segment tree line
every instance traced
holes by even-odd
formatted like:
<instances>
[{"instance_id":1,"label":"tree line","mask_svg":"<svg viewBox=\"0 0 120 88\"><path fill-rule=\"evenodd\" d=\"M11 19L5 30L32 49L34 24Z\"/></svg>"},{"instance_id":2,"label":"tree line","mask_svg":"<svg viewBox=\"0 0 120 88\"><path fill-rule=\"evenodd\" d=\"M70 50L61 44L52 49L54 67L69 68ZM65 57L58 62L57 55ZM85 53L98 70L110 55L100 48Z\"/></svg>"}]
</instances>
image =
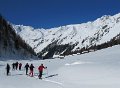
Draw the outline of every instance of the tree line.
<instances>
[{"instance_id":1,"label":"tree line","mask_svg":"<svg viewBox=\"0 0 120 88\"><path fill-rule=\"evenodd\" d=\"M0 17L0 40L1 46L3 42L3 49L7 49L7 47L12 47L13 45L16 50L24 49L24 51L26 51L30 53L32 57L33 54L35 57L36 54L30 45L25 42L19 35L17 35L15 31L9 22L5 20L3 16L1 14Z\"/></svg>"}]
</instances>

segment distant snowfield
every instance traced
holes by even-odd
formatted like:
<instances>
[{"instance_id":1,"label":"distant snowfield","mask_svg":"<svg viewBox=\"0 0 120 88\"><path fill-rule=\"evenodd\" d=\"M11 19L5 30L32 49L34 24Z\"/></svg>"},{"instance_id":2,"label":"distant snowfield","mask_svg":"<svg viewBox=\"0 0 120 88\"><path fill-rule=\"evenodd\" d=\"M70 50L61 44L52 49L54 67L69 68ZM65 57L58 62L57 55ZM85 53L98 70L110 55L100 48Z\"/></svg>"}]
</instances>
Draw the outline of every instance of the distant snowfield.
<instances>
[{"instance_id":1,"label":"distant snowfield","mask_svg":"<svg viewBox=\"0 0 120 88\"><path fill-rule=\"evenodd\" d=\"M69 56L65 57L65 59L55 59L49 60L51 59L46 60L42 60L36 61L38 60L30 61L24 60L18 61L23 63L23 67L28 61L29 64L33 63L35 67L34 73L35 71L35 76L33 77L26 76L24 68L21 70L23 71L12 71L11 69L11 74L10 76L6 76L5 73L5 69L6 63L12 63L17 61L0 61L0 88L120 88L120 45L119 45L117 46L116 46L90 53L81 55ZM44 70L45 75L43 75L43 80L38 79L36 75L38 72L37 70L38 66L42 63L49 68L46 70ZM52 77L46 78L44 78L50 75L56 75L54 74L59 74L57 75Z\"/></svg>"}]
</instances>

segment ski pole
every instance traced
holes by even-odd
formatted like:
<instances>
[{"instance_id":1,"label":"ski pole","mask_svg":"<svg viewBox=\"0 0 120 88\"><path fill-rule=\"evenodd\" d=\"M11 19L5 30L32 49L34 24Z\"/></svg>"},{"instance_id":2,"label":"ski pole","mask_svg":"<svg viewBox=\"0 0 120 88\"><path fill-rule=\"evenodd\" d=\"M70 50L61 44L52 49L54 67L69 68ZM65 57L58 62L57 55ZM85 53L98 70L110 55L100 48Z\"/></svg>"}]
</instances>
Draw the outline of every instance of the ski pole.
<instances>
[{"instance_id":1,"label":"ski pole","mask_svg":"<svg viewBox=\"0 0 120 88\"><path fill-rule=\"evenodd\" d=\"M48 69L46 67L47 75L48 77Z\"/></svg>"}]
</instances>

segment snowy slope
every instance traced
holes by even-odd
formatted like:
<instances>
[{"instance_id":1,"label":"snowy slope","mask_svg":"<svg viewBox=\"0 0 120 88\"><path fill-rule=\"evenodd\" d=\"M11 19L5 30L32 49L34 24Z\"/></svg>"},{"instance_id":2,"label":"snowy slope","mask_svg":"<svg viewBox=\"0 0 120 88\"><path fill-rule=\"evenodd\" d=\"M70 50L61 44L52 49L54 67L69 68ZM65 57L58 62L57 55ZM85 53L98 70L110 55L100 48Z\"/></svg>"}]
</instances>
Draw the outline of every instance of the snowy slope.
<instances>
[{"instance_id":1,"label":"snowy slope","mask_svg":"<svg viewBox=\"0 0 120 88\"><path fill-rule=\"evenodd\" d=\"M71 56L65 57L65 59L58 59L49 60L29 61L23 60L18 62L22 62L24 67L24 64L28 62L29 64L32 63L34 64L35 68L34 73L38 73L37 68L41 63L48 67L48 70L44 70L44 73L48 73L49 74L43 75L43 78L47 76L48 75L58 74L58 76L50 77L51 78L46 78L42 80L38 79L36 75L33 77L26 76L24 68L22 68L22 71L12 71L11 69L11 74L10 76L6 76L5 73L5 69L6 63L8 63L10 64L17 61L0 61L0 88L40 88L38 87L43 88L120 88L120 68L119 70L120 64L120 45L116 46L90 53L81 55Z\"/></svg>"},{"instance_id":2,"label":"snowy slope","mask_svg":"<svg viewBox=\"0 0 120 88\"><path fill-rule=\"evenodd\" d=\"M57 44L60 45L70 44L71 45L76 44L76 45L73 50L74 51L79 48L82 48L88 46L94 45L101 44L108 41L114 37L118 34L120 33L120 13L113 16L106 15L101 17L96 20L92 22L90 22L79 24L68 25L54 28L48 29L39 29L35 30L33 27L20 25L13 25L13 26L16 31L29 45L33 47L36 52L37 53L38 53L48 46L50 44L56 41L57 41Z\"/></svg>"}]
</instances>

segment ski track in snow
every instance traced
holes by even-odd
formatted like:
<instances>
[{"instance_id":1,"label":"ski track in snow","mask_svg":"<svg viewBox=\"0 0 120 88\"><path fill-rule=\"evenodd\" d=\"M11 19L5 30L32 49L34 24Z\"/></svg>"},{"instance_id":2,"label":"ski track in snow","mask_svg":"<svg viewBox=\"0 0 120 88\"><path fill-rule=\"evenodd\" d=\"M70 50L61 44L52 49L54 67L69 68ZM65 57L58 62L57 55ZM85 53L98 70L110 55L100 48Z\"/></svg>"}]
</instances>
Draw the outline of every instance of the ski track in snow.
<instances>
[{"instance_id":1,"label":"ski track in snow","mask_svg":"<svg viewBox=\"0 0 120 88\"><path fill-rule=\"evenodd\" d=\"M51 80L48 80L48 78L39 79L38 76L34 76L33 78L35 78L41 81L43 81L51 83L56 84L60 86L60 88L63 88L63 83ZM26 76L29 77L31 76Z\"/></svg>"},{"instance_id":2,"label":"ski track in snow","mask_svg":"<svg viewBox=\"0 0 120 88\"><path fill-rule=\"evenodd\" d=\"M57 84L63 87L63 84L59 82L46 79L42 79L43 81L47 81L48 82Z\"/></svg>"}]
</instances>

